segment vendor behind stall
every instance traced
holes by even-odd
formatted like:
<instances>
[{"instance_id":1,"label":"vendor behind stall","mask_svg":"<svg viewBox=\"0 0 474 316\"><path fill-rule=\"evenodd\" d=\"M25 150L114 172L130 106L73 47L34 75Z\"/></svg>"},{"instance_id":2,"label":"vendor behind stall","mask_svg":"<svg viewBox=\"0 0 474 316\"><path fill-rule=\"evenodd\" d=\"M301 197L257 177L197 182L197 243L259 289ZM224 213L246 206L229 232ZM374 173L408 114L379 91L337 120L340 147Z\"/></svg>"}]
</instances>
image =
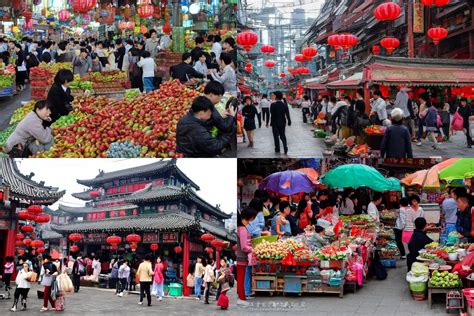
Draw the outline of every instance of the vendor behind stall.
<instances>
[{"instance_id":1,"label":"vendor behind stall","mask_svg":"<svg viewBox=\"0 0 474 316\"><path fill-rule=\"evenodd\" d=\"M474 242L474 225L473 223L474 217L472 214L474 208L470 206L469 195L457 195L457 206L459 210L457 214L457 218L456 227L460 241L462 242L464 241L470 243Z\"/></svg>"},{"instance_id":2,"label":"vendor behind stall","mask_svg":"<svg viewBox=\"0 0 474 316\"><path fill-rule=\"evenodd\" d=\"M427 223L425 218L421 217L417 217L415 221L415 229L408 245L409 254L407 256L407 263L408 271L410 271L412 265L416 260L419 255L419 251L425 247L425 246L430 243L434 241L427 236L426 232L424 231Z\"/></svg>"},{"instance_id":3,"label":"vendor behind stall","mask_svg":"<svg viewBox=\"0 0 474 316\"><path fill-rule=\"evenodd\" d=\"M292 234L291 230L290 223L287 219L287 217L290 213L290 206L288 202L286 201L282 201L279 205L279 214L275 215L272 220L271 227L271 232L273 236L277 235L280 237L287 236L291 236Z\"/></svg>"},{"instance_id":4,"label":"vendor behind stall","mask_svg":"<svg viewBox=\"0 0 474 316\"><path fill-rule=\"evenodd\" d=\"M379 212L378 207L382 202L382 193L378 192L374 192L372 199L372 200L369 204L367 210L368 215L370 215L378 224L380 221L380 216Z\"/></svg>"}]
</instances>

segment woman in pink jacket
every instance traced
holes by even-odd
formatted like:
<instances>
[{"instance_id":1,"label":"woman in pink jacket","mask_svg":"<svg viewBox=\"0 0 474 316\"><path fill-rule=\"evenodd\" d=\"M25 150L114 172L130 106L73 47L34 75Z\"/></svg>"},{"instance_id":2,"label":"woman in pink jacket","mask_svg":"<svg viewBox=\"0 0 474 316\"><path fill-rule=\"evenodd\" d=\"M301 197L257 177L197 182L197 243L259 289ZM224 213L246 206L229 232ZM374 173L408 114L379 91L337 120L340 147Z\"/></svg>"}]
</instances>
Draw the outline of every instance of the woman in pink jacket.
<instances>
[{"instance_id":1,"label":"woman in pink jacket","mask_svg":"<svg viewBox=\"0 0 474 316\"><path fill-rule=\"evenodd\" d=\"M238 239L237 256L236 260L237 264L237 286L238 300L237 305L250 305L246 300L244 285L245 281L246 266L255 266L256 260L251 243L251 236L247 229L247 227L251 221L253 221L256 217L258 213L254 210L249 208L244 208L240 213L238 217L238 226L237 231Z\"/></svg>"},{"instance_id":2,"label":"woman in pink jacket","mask_svg":"<svg viewBox=\"0 0 474 316\"><path fill-rule=\"evenodd\" d=\"M157 256L156 262L154 270L153 287L152 292L155 293L159 301L161 301L163 296L164 296L163 288L164 280L163 274L164 266L162 262L161 257Z\"/></svg>"}]
</instances>

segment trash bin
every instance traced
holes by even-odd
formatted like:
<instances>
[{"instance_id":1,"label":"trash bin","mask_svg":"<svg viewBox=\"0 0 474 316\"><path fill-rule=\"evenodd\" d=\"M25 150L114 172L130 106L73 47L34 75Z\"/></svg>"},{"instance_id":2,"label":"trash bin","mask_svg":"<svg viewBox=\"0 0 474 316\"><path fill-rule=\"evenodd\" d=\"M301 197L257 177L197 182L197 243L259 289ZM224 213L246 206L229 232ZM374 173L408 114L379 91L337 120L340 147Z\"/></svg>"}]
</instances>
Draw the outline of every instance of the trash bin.
<instances>
[{"instance_id":1,"label":"trash bin","mask_svg":"<svg viewBox=\"0 0 474 316\"><path fill-rule=\"evenodd\" d=\"M168 288L169 288L169 295L173 297L182 296L182 285L178 283L171 283Z\"/></svg>"}]
</instances>

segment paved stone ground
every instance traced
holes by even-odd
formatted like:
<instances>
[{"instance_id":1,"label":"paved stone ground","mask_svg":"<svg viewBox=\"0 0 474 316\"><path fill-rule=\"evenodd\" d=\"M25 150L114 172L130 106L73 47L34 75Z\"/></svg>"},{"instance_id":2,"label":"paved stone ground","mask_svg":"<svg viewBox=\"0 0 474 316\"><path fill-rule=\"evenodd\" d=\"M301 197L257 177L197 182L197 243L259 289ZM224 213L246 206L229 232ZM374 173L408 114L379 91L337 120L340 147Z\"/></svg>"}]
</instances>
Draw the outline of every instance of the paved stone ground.
<instances>
[{"instance_id":1,"label":"paved stone ground","mask_svg":"<svg viewBox=\"0 0 474 316\"><path fill-rule=\"evenodd\" d=\"M322 139L313 138L312 124L303 124L301 110L290 108L290 114L292 121L292 125L286 128L286 134L288 141L289 151L287 156L282 153L278 154L274 152L274 145L271 127L267 128L263 126L255 131L254 148L248 148L246 143L238 145L238 158L322 158L322 153L327 149ZM438 149L434 150L426 139L420 147L413 143L413 151L415 157L470 157L474 156L474 149L467 149L466 138L462 132L457 132L449 141L439 145Z\"/></svg>"},{"instance_id":2,"label":"paved stone ground","mask_svg":"<svg viewBox=\"0 0 474 316\"><path fill-rule=\"evenodd\" d=\"M354 315L376 315L391 316L414 315L441 315L446 313L444 308L445 304L442 297L433 304L433 308L429 309L427 301L417 301L413 300L410 294L407 282L405 280L406 266L404 261L398 261L399 268L388 270L388 278L382 281L370 280L356 293L346 293L342 299L335 295L325 295L323 296L311 295L301 297L288 295L272 297L261 295L250 301L252 306L239 309L241 315L277 315L281 314L316 315L335 315L339 316ZM286 303L288 307L283 307Z\"/></svg>"},{"instance_id":3,"label":"paved stone ground","mask_svg":"<svg viewBox=\"0 0 474 316\"><path fill-rule=\"evenodd\" d=\"M229 310L222 310L217 306L215 300L211 299L209 305L205 305L202 301L197 301L193 298L173 298L169 297L165 298L160 302L154 297L152 297L152 307L146 306L146 297L143 305L138 305L139 296L135 294L130 294L123 297L117 297L114 290L85 287L82 287L78 293L67 294L66 299L66 306L64 312L56 312L52 311L44 312L39 312L43 301L38 299L36 295L36 290L38 286L30 290L28 297L28 308L26 312L18 311L15 313L9 311L14 299L0 300L0 315L56 315L60 314L65 315L78 315L82 316L97 315L131 315L135 316L148 315L237 315L236 301L237 301L235 288L230 291L229 296L231 305Z\"/></svg>"},{"instance_id":4,"label":"paved stone ground","mask_svg":"<svg viewBox=\"0 0 474 316\"><path fill-rule=\"evenodd\" d=\"M13 113L17 108L21 106L21 101L30 101L30 94L29 85L27 85L25 90L17 95L10 98L0 98L0 132L9 126L10 119Z\"/></svg>"}]
</instances>

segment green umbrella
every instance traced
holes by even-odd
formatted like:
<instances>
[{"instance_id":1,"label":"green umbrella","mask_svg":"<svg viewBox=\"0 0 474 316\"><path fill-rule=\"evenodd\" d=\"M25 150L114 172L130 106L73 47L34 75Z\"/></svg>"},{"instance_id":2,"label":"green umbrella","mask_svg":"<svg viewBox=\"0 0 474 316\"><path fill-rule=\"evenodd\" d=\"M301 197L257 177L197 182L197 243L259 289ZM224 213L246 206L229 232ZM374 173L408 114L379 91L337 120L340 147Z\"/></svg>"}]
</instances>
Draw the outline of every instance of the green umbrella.
<instances>
[{"instance_id":1,"label":"green umbrella","mask_svg":"<svg viewBox=\"0 0 474 316\"><path fill-rule=\"evenodd\" d=\"M439 172L439 179L446 181L449 183L456 180L460 180L472 178L474 177L474 158L460 158L450 165Z\"/></svg>"},{"instance_id":2,"label":"green umbrella","mask_svg":"<svg viewBox=\"0 0 474 316\"><path fill-rule=\"evenodd\" d=\"M400 181L398 179L392 178L387 179L378 171L374 168L363 164L348 164L335 168L322 177L321 183L333 188L345 188L349 187L353 188L364 187L368 187L376 191L401 191Z\"/></svg>"}]
</instances>

